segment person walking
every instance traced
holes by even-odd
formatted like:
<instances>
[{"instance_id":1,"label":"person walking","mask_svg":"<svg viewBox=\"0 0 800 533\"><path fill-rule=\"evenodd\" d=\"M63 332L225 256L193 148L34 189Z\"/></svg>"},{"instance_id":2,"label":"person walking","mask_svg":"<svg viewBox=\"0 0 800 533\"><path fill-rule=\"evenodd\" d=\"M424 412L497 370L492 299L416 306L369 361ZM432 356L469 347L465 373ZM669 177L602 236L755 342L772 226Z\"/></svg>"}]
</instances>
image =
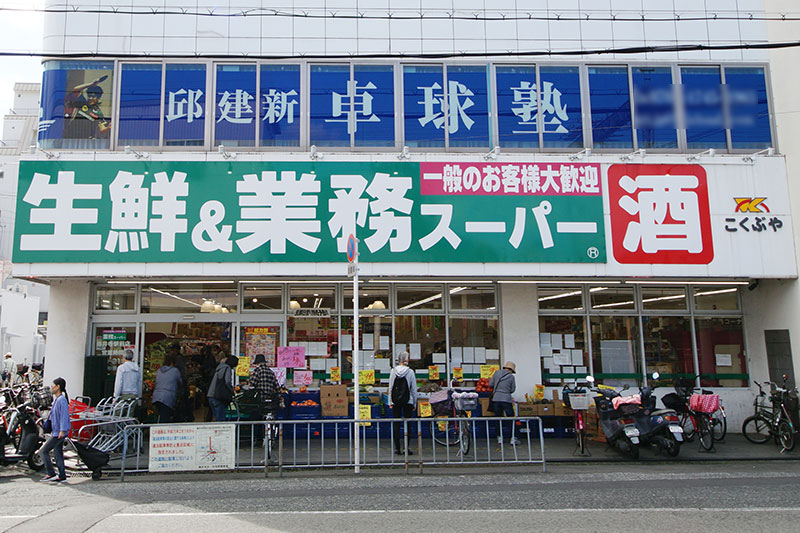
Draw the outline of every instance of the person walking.
<instances>
[{"instance_id":1,"label":"person walking","mask_svg":"<svg viewBox=\"0 0 800 533\"><path fill-rule=\"evenodd\" d=\"M176 362L174 354L168 353L164 358L163 364L158 370L156 374L156 383L152 398L152 402L158 413L158 423L171 423L174 418L177 398L183 383L179 370L175 366Z\"/></svg>"},{"instance_id":2,"label":"person walking","mask_svg":"<svg viewBox=\"0 0 800 533\"><path fill-rule=\"evenodd\" d=\"M7 386L13 385L18 366L16 362L13 358L11 352L7 352L4 357L2 368L2 382Z\"/></svg>"},{"instance_id":3,"label":"person walking","mask_svg":"<svg viewBox=\"0 0 800 533\"><path fill-rule=\"evenodd\" d=\"M260 401L259 418L264 419L267 413L276 411L280 402L279 391L279 385L276 376L266 363L265 355L259 354L255 356L253 373L251 375L251 381L253 389L257 392ZM265 432L265 426L261 424L254 425L254 433L255 445L262 448Z\"/></svg>"},{"instance_id":4,"label":"person walking","mask_svg":"<svg viewBox=\"0 0 800 533\"><path fill-rule=\"evenodd\" d=\"M138 397L139 388L140 372L138 365L133 362L134 356L133 350L127 349L123 351L125 362L117 368L114 390L114 397L119 401L126 401L134 399Z\"/></svg>"},{"instance_id":5,"label":"person walking","mask_svg":"<svg viewBox=\"0 0 800 533\"><path fill-rule=\"evenodd\" d=\"M493 411L497 417L515 417L512 395L516 391L515 374L515 362L507 361L501 369L495 372L490 380L489 385L493 390L490 402L494 407ZM502 444L503 440L503 436L511 437L509 443L514 446L520 442L515 433L515 423L503 423L501 433L501 422L498 420L498 434L497 438L498 444Z\"/></svg>"},{"instance_id":6,"label":"person walking","mask_svg":"<svg viewBox=\"0 0 800 533\"><path fill-rule=\"evenodd\" d=\"M393 418L412 418L417 400L417 386L415 372L408 366L409 358L408 352L404 351L397 356L397 363L391 370L388 389L389 393L389 406L393 413ZM394 422L394 442L395 452L398 456L403 454L402 437L402 422ZM408 449L409 454L413 453Z\"/></svg>"},{"instance_id":7,"label":"person walking","mask_svg":"<svg viewBox=\"0 0 800 533\"><path fill-rule=\"evenodd\" d=\"M225 410L233 398L234 393L233 380L233 370L238 364L238 358L234 356L229 356L220 362L215 371L209 390L209 397L208 399L214 414L214 420L220 422L225 420Z\"/></svg>"},{"instance_id":8,"label":"person walking","mask_svg":"<svg viewBox=\"0 0 800 533\"><path fill-rule=\"evenodd\" d=\"M42 457L46 471L46 476L40 481L62 483L67 481L63 452L63 443L71 428L69 414L69 402L66 390L66 383L63 378L59 377L52 381L51 389L54 399L49 417L52 428L52 434L38 452ZM50 455L52 450L58 470L58 475L54 470Z\"/></svg>"}]
</instances>

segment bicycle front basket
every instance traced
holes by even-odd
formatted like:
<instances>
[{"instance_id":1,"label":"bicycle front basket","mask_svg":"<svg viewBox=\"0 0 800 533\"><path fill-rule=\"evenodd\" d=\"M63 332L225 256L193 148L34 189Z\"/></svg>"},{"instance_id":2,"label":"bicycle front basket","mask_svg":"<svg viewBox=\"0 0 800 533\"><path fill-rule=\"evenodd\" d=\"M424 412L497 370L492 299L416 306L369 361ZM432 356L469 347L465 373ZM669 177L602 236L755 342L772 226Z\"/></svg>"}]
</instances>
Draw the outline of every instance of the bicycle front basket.
<instances>
[{"instance_id":1,"label":"bicycle front basket","mask_svg":"<svg viewBox=\"0 0 800 533\"><path fill-rule=\"evenodd\" d=\"M435 415L448 416L452 416L452 402L448 400L430 404Z\"/></svg>"}]
</instances>

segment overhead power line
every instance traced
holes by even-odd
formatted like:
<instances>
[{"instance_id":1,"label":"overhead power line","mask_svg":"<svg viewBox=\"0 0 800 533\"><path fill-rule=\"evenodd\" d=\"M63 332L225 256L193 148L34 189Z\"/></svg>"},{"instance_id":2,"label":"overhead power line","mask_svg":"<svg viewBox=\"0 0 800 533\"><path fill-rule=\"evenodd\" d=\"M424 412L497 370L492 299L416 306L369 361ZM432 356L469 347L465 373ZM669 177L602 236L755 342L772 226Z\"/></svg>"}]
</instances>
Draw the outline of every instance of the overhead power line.
<instances>
[{"instance_id":1,"label":"overhead power line","mask_svg":"<svg viewBox=\"0 0 800 533\"><path fill-rule=\"evenodd\" d=\"M526 20L549 21L605 21L616 22L646 21L661 22L724 21L800 21L800 13L757 14L749 13L745 16L718 13L684 16L679 14L671 15L651 15L644 12L627 12L623 14L600 14L596 12L550 9L545 14L531 10L516 10L514 15L497 12L497 15L485 15L486 11L458 10L429 12L405 10L387 11L385 15L373 14L379 10L344 10L326 9L321 12L315 9L292 11L264 8L231 9L215 8L199 9L168 7L161 8L155 7L135 9L111 6L98 8L78 6L66 6L62 7L28 8L0 7L0 12L24 12L28 13L130 15L165 15L236 18L255 17L279 17L315 19L409 20L457 20L480 21L513 21Z\"/></svg>"},{"instance_id":2,"label":"overhead power line","mask_svg":"<svg viewBox=\"0 0 800 533\"><path fill-rule=\"evenodd\" d=\"M787 41L789 42L720 44L716 45L694 44L625 47L596 49L566 50L546 50L487 52L394 53L306 54L301 53L295 54L208 54L204 53L186 54L85 52L67 53L54 53L7 51L0 51L0 57L38 57L58 59L80 58L127 59L265 59L273 60L286 59L438 59L465 58L506 57L558 57L618 54L634 54L726 50L760 50L794 48L800 47L800 41Z\"/></svg>"}]
</instances>

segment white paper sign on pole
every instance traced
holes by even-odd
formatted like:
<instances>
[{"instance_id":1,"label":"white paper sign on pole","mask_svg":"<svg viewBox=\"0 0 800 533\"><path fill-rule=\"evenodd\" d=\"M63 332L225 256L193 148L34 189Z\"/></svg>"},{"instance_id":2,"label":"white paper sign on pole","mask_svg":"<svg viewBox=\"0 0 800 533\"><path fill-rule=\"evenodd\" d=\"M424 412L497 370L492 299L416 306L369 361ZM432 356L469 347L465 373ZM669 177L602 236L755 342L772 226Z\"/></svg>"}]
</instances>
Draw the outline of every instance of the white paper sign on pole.
<instances>
[{"instance_id":1,"label":"white paper sign on pole","mask_svg":"<svg viewBox=\"0 0 800 533\"><path fill-rule=\"evenodd\" d=\"M183 425L161 425L153 426L150 431L149 459L148 470L152 472L214 470L225 470L235 468L235 426L231 424Z\"/></svg>"}]
</instances>

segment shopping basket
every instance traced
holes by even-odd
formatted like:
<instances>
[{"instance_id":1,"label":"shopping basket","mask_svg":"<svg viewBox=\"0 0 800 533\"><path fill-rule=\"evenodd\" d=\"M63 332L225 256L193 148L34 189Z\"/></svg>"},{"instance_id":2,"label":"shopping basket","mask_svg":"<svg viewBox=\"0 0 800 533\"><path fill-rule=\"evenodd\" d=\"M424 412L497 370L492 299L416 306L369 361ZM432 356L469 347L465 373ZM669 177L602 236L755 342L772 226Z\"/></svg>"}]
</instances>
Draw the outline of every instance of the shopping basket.
<instances>
[{"instance_id":1,"label":"shopping basket","mask_svg":"<svg viewBox=\"0 0 800 533\"><path fill-rule=\"evenodd\" d=\"M591 398L588 392L571 392L564 395L564 402L566 405L574 410L588 410L591 402Z\"/></svg>"},{"instance_id":2,"label":"shopping basket","mask_svg":"<svg viewBox=\"0 0 800 533\"><path fill-rule=\"evenodd\" d=\"M477 409L478 405L478 394L473 392L462 392L464 393L455 392L452 396L457 411L471 411Z\"/></svg>"},{"instance_id":3,"label":"shopping basket","mask_svg":"<svg viewBox=\"0 0 800 533\"><path fill-rule=\"evenodd\" d=\"M690 398L690 409L693 411L709 414L713 413L719 409L720 404L718 395L714 394L692 394Z\"/></svg>"},{"instance_id":4,"label":"shopping basket","mask_svg":"<svg viewBox=\"0 0 800 533\"><path fill-rule=\"evenodd\" d=\"M445 389L435 392L430 395L429 402L435 414L448 416L452 414L452 402L450 398L449 391Z\"/></svg>"}]
</instances>

